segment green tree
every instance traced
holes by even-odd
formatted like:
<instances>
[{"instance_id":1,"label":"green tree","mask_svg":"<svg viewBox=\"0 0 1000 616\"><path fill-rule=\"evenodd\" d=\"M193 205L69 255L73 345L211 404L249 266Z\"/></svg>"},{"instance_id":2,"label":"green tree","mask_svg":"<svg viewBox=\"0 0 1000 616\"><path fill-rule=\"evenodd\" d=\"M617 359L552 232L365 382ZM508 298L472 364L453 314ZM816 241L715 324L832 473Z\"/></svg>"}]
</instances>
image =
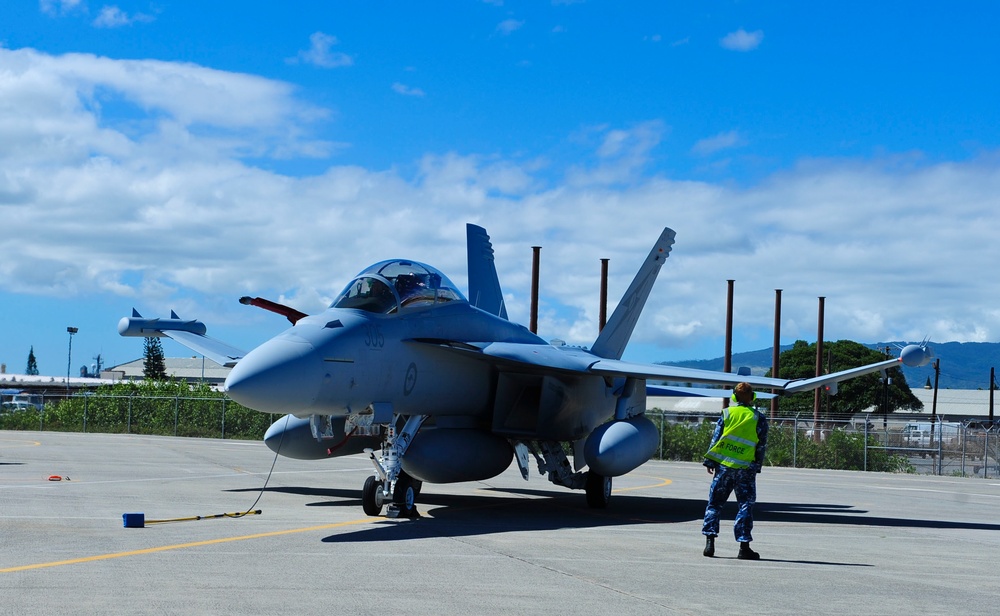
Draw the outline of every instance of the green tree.
<instances>
[{"instance_id":1,"label":"green tree","mask_svg":"<svg viewBox=\"0 0 1000 616\"><path fill-rule=\"evenodd\" d=\"M167 379L164 355L161 342L158 337L145 337L144 352L143 371L144 379L158 381Z\"/></svg>"},{"instance_id":2,"label":"green tree","mask_svg":"<svg viewBox=\"0 0 1000 616\"><path fill-rule=\"evenodd\" d=\"M36 359L33 350L33 344L30 348L29 353L27 360L27 366L25 372L26 375L39 375Z\"/></svg>"},{"instance_id":3,"label":"green tree","mask_svg":"<svg viewBox=\"0 0 1000 616\"><path fill-rule=\"evenodd\" d=\"M883 409L887 390L890 411L903 410L920 411L924 406L912 393L901 370L895 366L886 371L892 385L884 386L880 372L871 373L840 382L837 394L832 396L822 392L821 416L826 419L848 418L865 409L875 407L878 411ZM823 373L839 371L885 360L884 354L859 343L847 340L824 343ZM780 377L784 379L809 378L815 376L816 344L798 340L792 348L780 354ZM781 398L779 404L779 416L813 415L814 393L810 391Z\"/></svg>"}]
</instances>

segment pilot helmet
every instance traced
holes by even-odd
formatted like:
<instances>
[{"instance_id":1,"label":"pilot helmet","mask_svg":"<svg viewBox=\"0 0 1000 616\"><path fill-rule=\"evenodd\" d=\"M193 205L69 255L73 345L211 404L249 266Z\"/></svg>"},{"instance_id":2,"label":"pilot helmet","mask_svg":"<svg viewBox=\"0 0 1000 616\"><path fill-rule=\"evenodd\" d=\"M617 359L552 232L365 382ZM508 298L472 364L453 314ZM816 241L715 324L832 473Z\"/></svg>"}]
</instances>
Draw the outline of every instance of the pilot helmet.
<instances>
[{"instance_id":1,"label":"pilot helmet","mask_svg":"<svg viewBox=\"0 0 1000 616\"><path fill-rule=\"evenodd\" d=\"M409 273L403 273L396 276L394 284L398 293L401 298L405 298L419 287L420 283L416 275Z\"/></svg>"}]
</instances>

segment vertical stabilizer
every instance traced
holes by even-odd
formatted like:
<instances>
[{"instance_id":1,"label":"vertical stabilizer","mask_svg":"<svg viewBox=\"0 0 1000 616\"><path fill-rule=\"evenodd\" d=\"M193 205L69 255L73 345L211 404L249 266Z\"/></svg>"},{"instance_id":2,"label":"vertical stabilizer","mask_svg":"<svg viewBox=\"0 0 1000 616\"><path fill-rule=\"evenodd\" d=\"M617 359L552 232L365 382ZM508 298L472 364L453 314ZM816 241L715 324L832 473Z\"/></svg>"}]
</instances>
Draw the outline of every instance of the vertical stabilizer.
<instances>
[{"instance_id":1,"label":"vertical stabilizer","mask_svg":"<svg viewBox=\"0 0 1000 616\"><path fill-rule=\"evenodd\" d=\"M508 319L494 259L494 252L488 234L484 228L471 224L467 224L468 273L469 281L469 299L471 304L491 314Z\"/></svg>"},{"instance_id":2,"label":"vertical stabilizer","mask_svg":"<svg viewBox=\"0 0 1000 616\"><path fill-rule=\"evenodd\" d=\"M665 228L661 234L603 330L590 350L597 356L610 359L620 359L630 338L660 269L668 256L674 243L675 233L671 228Z\"/></svg>"}]
</instances>

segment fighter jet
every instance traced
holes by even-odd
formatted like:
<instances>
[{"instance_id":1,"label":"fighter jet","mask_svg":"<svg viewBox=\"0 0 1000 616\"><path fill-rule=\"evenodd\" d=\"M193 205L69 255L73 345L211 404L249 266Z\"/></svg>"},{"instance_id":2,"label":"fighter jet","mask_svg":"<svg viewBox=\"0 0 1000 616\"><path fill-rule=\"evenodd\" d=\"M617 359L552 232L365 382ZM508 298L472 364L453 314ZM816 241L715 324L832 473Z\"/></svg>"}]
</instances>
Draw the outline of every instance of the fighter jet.
<instances>
[{"instance_id":1,"label":"fighter jet","mask_svg":"<svg viewBox=\"0 0 1000 616\"><path fill-rule=\"evenodd\" d=\"M239 300L284 315L293 326L246 354L206 335L202 322L181 320L172 311L170 319L123 318L118 327L122 336L167 336L232 369L223 387L231 398L253 410L282 415L266 432L265 443L280 455L306 460L367 452L375 469L360 491L364 512L377 517L386 505L389 516L416 517L416 500L423 484L485 480L504 472L515 459L525 480L532 460L552 484L584 490L590 507L608 506L614 478L630 472L651 458L659 444L658 428L645 416L647 379L730 387L741 381L787 394L826 387L835 392L838 381L899 365L926 365L932 354L926 345L908 345L897 358L810 379L787 380L628 362L621 359L659 272L675 242L675 231L665 227L602 331L590 348L556 346L508 319L489 237L482 227L467 225L469 294L467 298L441 271L417 261L397 259L378 262L359 273L324 312L312 316L258 297Z\"/></svg>"}]
</instances>

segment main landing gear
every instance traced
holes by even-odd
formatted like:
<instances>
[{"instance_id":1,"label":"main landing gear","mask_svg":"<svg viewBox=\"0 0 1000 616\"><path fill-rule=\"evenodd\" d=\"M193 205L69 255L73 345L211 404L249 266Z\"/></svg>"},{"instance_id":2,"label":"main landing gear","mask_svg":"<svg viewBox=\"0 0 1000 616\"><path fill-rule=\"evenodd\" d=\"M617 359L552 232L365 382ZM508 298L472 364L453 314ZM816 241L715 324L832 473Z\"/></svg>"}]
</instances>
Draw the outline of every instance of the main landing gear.
<instances>
[{"instance_id":1,"label":"main landing gear","mask_svg":"<svg viewBox=\"0 0 1000 616\"><path fill-rule=\"evenodd\" d=\"M608 506L612 491L612 478L598 474L591 470L584 472L574 472L561 443L548 441L520 442L515 444L516 458L521 469L523 478L527 479L528 475L527 462L529 453L534 455L538 465L538 472L545 474L551 483L573 489L585 489L587 504L592 508L602 509Z\"/></svg>"},{"instance_id":2,"label":"main landing gear","mask_svg":"<svg viewBox=\"0 0 1000 616\"><path fill-rule=\"evenodd\" d=\"M612 488L612 478L600 475L592 471L588 471L585 485L586 497L588 505L592 508L599 509L603 509L607 507L611 498Z\"/></svg>"},{"instance_id":3,"label":"main landing gear","mask_svg":"<svg viewBox=\"0 0 1000 616\"><path fill-rule=\"evenodd\" d=\"M375 468L376 474L367 478L362 489L362 504L364 512L370 516L379 516L386 505L388 517L414 518L419 516L415 505L422 483L402 470L401 460L407 448L426 417L422 416L409 416L401 430L396 430L398 415L387 426L380 456L376 456L374 450L366 449ZM533 454L538 464L538 472L547 475L550 482L572 489L581 489L585 491L587 503L592 508L602 509L608 506L612 491L612 478L601 475L593 471L575 472L560 443L551 441L514 442L517 461L524 478L528 478L528 456Z\"/></svg>"}]
</instances>

